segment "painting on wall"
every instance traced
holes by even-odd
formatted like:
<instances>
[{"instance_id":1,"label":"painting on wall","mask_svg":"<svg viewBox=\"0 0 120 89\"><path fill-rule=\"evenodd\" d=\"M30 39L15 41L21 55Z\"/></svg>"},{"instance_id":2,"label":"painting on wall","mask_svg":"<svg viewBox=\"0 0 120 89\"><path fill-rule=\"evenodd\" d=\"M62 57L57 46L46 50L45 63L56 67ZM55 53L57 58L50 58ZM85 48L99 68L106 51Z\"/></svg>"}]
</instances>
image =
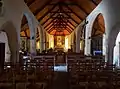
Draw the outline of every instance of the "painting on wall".
<instances>
[{"instance_id":1,"label":"painting on wall","mask_svg":"<svg viewBox=\"0 0 120 89\"><path fill-rule=\"evenodd\" d=\"M65 48L63 47L65 42L65 37L63 36L55 36L54 39L55 39L54 42L55 40L54 44L56 48Z\"/></svg>"}]
</instances>

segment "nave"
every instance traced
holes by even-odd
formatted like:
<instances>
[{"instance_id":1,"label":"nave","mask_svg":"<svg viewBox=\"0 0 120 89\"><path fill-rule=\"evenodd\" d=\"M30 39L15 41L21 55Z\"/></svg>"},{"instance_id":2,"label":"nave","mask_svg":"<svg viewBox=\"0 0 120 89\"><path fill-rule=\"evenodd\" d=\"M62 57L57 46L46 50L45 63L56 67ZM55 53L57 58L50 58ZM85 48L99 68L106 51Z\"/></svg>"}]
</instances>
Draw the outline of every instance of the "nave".
<instances>
[{"instance_id":1,"label":"nave","mask_svg":"<svg viewBox=\"0 0 120 89\"><path fill-rule=\"evenodd\" d=\"M65 53L65 55L66 63L57 65L55 65L56 57L56 55L54 54L44 54L37 56L33 56L31 60L21 63L16 63L16 65L12 65L11 63L5 63L4 66L4 70L2 70L2 73L0 77L0 89L57 89L55 88L60 89L119 89L120 87L120 76L119 78L120 73L119 69L117 69L115 65L111 64L111 65L106 63L103 56L86 56L80 55L77 53ZM62 70L59 68L63 68ZM58 67L57 68L57 69L54 68Z\"/></svg>"},{"instance_id":2,"label":"nave","mask_svg":"<svg viewBox=\"0 0 120 89\"><path fill-rule=\"evenodd\" d=\"M120 8L120 0L0 0L0 89L54 89L58 88L69 89L120 89L120 27L120 10L117 8Z\"/></svg>"}]
</instances>

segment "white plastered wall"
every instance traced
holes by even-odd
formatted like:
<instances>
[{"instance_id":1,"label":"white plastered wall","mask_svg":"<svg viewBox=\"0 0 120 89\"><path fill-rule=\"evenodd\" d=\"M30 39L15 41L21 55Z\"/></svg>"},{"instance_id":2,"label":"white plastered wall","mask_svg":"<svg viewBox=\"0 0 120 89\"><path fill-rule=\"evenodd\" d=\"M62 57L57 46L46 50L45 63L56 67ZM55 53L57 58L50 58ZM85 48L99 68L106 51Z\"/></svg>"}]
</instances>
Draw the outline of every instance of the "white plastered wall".
<instances>
[{"instance_id":1,"label":"white plastered wall","mask_svg":"<svg viewBox=\"0 0 120 89\"><path fill-rule=\"evenodd\" d=\"M16 33L14 33L13 38L14 37L15 37L14 35L17 35L16 39L18 40L17 44L16 45L17 45L16 52L12 53L11 51L12 59L15 62L20 61L18 60L19 58L19 53L20 41L20 37L21 23L23 15L25 15L27 18L30 29L30 33L31 37L30 35L31 43L31 53L35 53L36 51L35 47L36 49L35 41L36 43L35 38L35 34L36 36L35 32L37 28L36 28L39 24L39 23L35 17L24 2L24 0L4 0L4 14L1 18L0 16L0 28L1 26L3 27L2 25L7 23L10 22L10 24L5 26L6 30L5 28L6 32L7 32L11 33L10 28L11 30L11 26L9 26L11 23L16 31ZM13 47L9 47L13 49L9 49L12 50L16 49ZM9 41L10 43L8 44L11 44L11 41ZM43 37L43 33L39 33L42 34ZM15 41L17 40L12 39ZM14 45L10 45L13 46L14 46ZM8 38L9 40L9 37Z\"/></svg>"},{"instance_id":2,"label":"white plastered wall","mask_svg":"<svg viewBox=\"0 0 120 89\"><path fill-rule=\"evenodd\" d=\"M120 4L119 6L120 0L103 0L90 14L87 18L87 22L88 20L89 22L86 27L86 32L85 47L85 54L88 55L90 54L90 46L91 42L90 39L87 39L90 37L93 23L97 15L100 13L102 14L104 19L105 25L105 30L104 47L106 50L105 49L106 54L105 52L106 57L105 55L106 61L107 61L111 64L113 61L113 47L114 49L116 35L119 31L119 29L118 29L120 26L119 21L120 23L120 12L118 8L120 8ZM115 30L116 29L118 30Z\"/></svg>"}]
</instances>

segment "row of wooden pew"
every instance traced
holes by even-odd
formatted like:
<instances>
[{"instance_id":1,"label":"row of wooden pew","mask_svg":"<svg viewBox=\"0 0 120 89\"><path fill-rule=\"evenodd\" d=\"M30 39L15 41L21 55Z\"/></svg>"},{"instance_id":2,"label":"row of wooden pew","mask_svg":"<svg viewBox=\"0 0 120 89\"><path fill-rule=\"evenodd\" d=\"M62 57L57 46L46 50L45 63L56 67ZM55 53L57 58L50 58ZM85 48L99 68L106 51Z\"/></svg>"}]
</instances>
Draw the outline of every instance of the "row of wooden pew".
<instances>
[{"instance_id":1,"label":"row of wooden pew","mask_svg":"<svg viewBox=\"0 0 120 89\"><path fill-rule=\"evenodd\" d=\"M120 73L119 69L117 69L115 65L111 64L107 64L104 59L104 57L82 57L78 55L79 56L75 56L69 55L67 57L67 64L68 68L69 80L70 89L79 89L77 88L82 89L119 89L120 87Z\"/></svg>"},{"instance_id":2,"label":"row of wooden pew","mask_svg":"<svg viewBox=\"0 0 120 89\"><path fill-rule=\"evenodd\" d=\"M9 88L11 85L11 88L9 89L46 89L46 88L48 89L52 82L54 78L54 64L55 56L53 55L51 56L37 56L31 57L33 58L29 61L26 61L20 64L21 63L15 63L17 64L13 65L10 63L5 63L3 75L1 76L0 77L0 89L4 86L9 85ZM38 88L35 88L36 87Z\"/></svg>"},{"instance_id":3,"label":"row of wooden pew","mask_svg":"<svg viewBox=\"0 0 120 89\"><path fill-rule=\"evenodd\" d=\"M54 79L54 68L56 60L56 54L44 54L46 55L35 56L31 57L31 59L22 63L17 63L14 65L13 65L10 63L6 63L4 67L4 71L0 78L0 86L5 84L5 86L10 84L12 85L12 88L10 89L29 89L28 87L31 85L39 86L40 87L35 89L44 89L49 87ZM91 82L90 82L93 78L94 77L98 75L96 74L104 73L100 71L104 69L106 72L105 68L106 68L104 57L100 56L82 56L78 54L66 54L66 63L68 70L69 78L70 88L75 88L76 86L80 86L81 81L88 86ZM116 67L111 65L111 69L113 71L112 69L116 69L114 68ZM118 71L117 75L119 73ZM34 88L30 87L31 88L33 89ZM80 89L82 89L81 87Z\"/></svg>"}]
</instances>

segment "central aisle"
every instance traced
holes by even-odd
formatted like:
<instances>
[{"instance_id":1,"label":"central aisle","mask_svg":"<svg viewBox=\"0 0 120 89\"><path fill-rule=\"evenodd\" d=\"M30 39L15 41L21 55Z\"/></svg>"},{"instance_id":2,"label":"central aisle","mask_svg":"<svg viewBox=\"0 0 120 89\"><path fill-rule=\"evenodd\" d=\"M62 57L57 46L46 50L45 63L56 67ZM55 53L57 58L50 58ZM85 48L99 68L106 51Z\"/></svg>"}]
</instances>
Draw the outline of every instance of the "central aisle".
<instances>
[{"instance_id":1,"label":"central aisle","mask_svg":"<svg viewBox=\"0 0 120 89\"><path fill-rule=\"evenodd\" d=\"M54 78L52 89L69 89L68 75L68 73L66 72L55 72L55 80Z\"/></svg>"}]
</instances>

